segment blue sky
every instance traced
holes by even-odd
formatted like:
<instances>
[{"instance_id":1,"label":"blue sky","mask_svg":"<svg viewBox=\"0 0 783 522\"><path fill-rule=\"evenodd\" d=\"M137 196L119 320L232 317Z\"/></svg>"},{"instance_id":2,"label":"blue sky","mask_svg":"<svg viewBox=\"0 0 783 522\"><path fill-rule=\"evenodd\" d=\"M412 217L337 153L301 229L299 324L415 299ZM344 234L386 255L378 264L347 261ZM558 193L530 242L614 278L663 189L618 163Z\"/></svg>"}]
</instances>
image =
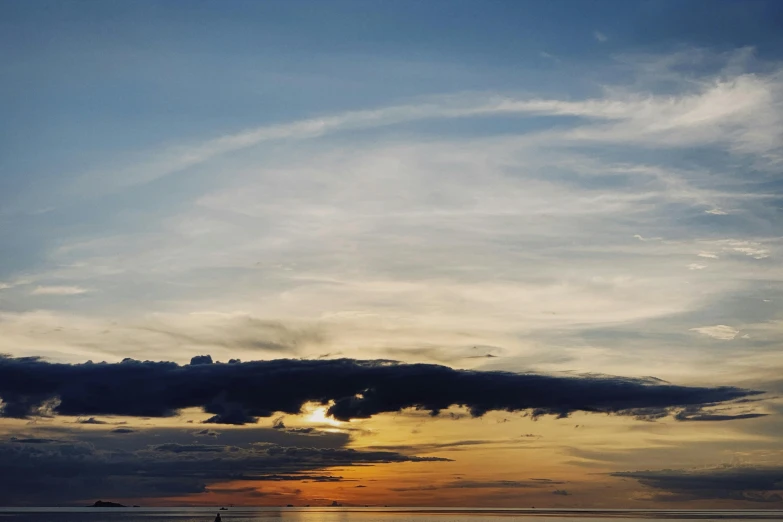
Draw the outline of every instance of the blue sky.
<instances>
[{"instance_id":1,"label":"blue sky","mask_svg":"<svg viewBox=\"0 0 783 522\"><path fill-rule=\"evenodd\" d=\"M36 313L71 313L93 319L117 315L138 319L150 313L281 314L271 318L320 322L331 314L412 312L413 305L480 319L484 292L514 283L521 294L556 291L563 274L573 273L575 290L549 296L560 304L588 298L603 284L637 298L621 281L638 276L663 294L623 320L664 322L695 313L701 322L731 322L723 307L763 288L770 303L778 291L772 255L779 246L779 119L768 105L779 103L780 8L773 2L691 2L426 2L194 2L186 8L166 2L4 4L2 176L3 308L17 318ZM258 303L289 298L290 292L321 297L337 292L344 303L281 310ZM509 311L508 322L486 325L495 341L529 335ZM409 297L385 285L443 285L441 297ZM460 312L442 310L445 293L478 292ZM627 309L627 303L611 302L599 326L615 328L613 315ZM597 334L590 319L575 317L563 319ZM723 269L708 265L732 252ZM367 288L337 291L347 281ZM684 283L704 287L691 293L681 291ZM772 319L771 304L756 312Z\"/></svg>"},{"instance_id":2,"label":"blue sky","mask_svg":"<svg viewBox=\"0 0 783 522\"><path fill-rule=\"evenodd\" d=\"M130 358L186 362L207 352L217 360L293 358L386 358L485 370L591 373L658 378L689 385L737 385L772 391L780 389L783 304L782 171L783 159L783 4L776 1L299 1L280 2L0 2L0 352L69 363ZM727 439L738 447L777 422L774 417L741 421ZM744 460L780 467L778 440L743 450ZM714 436L690 431L680 439L683 454ZM697 465L719 464L727 455L728 443L716 454L698 453ZM772 398L757 411L780 411Z\"/></svg>"}]
</instances>

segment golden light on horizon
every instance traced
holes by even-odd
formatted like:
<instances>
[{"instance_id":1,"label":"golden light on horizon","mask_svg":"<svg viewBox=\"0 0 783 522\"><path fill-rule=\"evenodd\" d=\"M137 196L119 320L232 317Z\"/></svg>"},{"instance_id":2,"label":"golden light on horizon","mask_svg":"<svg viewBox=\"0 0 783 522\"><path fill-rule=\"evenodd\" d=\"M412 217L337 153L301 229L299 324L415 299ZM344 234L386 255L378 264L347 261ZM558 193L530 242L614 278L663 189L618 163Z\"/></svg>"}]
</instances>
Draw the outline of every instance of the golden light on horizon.
<instances>
[{"instance_id":1,"label":"golden light on horizon","mask_svg":"<svg viewBox=\"0 0 783 522\"><path fill-rule=\"evenodd\" d=\"M541 0L482 2L243 1L163 2L0 2L0 109L0 133L0 522L78 518L94 507L142 506L131 513L115 511L128 522L162 519L279 522L514 522L567 522L663 522L669 517L783 521L783 92L783 0L591 2L588 10Z\"/></svg>"}]
</instances>

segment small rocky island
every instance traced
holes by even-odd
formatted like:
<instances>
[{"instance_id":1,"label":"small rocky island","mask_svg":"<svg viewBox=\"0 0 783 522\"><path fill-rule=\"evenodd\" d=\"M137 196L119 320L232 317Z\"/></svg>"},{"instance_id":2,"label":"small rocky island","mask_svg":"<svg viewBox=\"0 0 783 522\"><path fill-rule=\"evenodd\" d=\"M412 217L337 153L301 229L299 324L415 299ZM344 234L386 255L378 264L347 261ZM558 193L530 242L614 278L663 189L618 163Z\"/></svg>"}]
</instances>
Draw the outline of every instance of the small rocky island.
<instances>
[{"instance_id":1,"label":"small rocky island","mask_svg":"<svg viewBox=\"0 0 783 522\"><path fill-rule=\"evenodd\" d=\"M126 506L118 503L112 502L106 502L99 500L98 500L90 507L111 508L119 508L128 507Z\"/></svg>"}]
</instances>

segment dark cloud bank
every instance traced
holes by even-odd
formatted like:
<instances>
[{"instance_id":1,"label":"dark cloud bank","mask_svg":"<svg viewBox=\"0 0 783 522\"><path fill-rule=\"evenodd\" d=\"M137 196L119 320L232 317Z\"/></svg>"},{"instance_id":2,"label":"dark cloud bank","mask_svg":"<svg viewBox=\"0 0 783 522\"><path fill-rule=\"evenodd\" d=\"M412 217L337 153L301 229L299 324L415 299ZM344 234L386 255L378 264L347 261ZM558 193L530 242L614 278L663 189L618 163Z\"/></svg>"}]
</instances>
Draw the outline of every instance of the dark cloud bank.
<instances>
[{"instance_id":1,"label":"dark cloud bank","mask_svg":"<svg viewBox=\"0 0 783 522\"><path fill-rule=\"evenodd\" d=\"M120 435L69 428L35 428L49 437L10 437L0 442L0 505L37 505L88 504L99 498L122 499L160 498L226 491L222 484L239 481L268 482L294 481L299 482L332 482L344 480L333 470L346 467L413 462L436 462L448 460L435 457L419 457L388 451L362 451L345 448L348 438L342 434L327 434L317 438L279 432L268 428L234 430L214 436L180 429L156 428ZM248 498L274 495L256 485L231 491Z\"/></svg>"},{"instance_id":2,"label":"dark cloud bank","mask_svg":"<svg viewBox=\"0 0 783 522\"><path fill-rule=\"evenodd\" d=\"M10 433L0 444L0 505L54 505L91 502L97 498L132 499L189 495L212 491L226 491L226 482L340 481L339 467L407 462L439 462L447 459L409 455L419 450L432 451L439 448L400 447L348 449L349 433L328 433L309 428L287 428L280 416L267 428L215 429L217 424L245 424L278 414L296 414L305 402L331 404L329 413L339 419L364 418L414 407L435 414L453 405L465 406L476 417L493 410L523 411L533 416L547 415L566 416L575 411L629 415L648 420L670 415L683 420L726 420L734 418L718 408L719 416L709 413L716 405L745 401L761 392L730 387L703 388L670 385L654 379L633 379L605 376L561 376L456 370L443 366L380 361L334 360L287 360L215 363L207 356L195 358L190 365L128 360L121 363L52 364L35 358L0 357L0 394L3 417L26 418L47 415L68 415L81 417L73 424L58 428L50 426L30 427L28 433ZM191 429L116 427L99 416L166 417L190 407L204 408L211 426ZM541 486L537 481L479 483L467 481L444 485L448 488L517 488ZM231 490L250 499L273 494L261 488L240 486ZM655 487L664 479L629 475ZM467 444L489 441L462 441Z\"/></svg>"},{"instance_id":3,"label":"dark cloud bank","mask_svg":"<svg viewBox=\"0 0 783 522\"><path fill-rule=\"evenodd\" d=\"M618 472L613 476L636 479L641 483L658 491L652 500L669 501L686 501L704 499L718 499L773 503L783 502L783 467L747 467L730 467L696 470L670 470Z\"/></svg>"},{"instance_id":4,"label":"dark cloud bank","mask_svg":"<svg viewBox=\"0 0 783 522\"><path fill-rule=\"evenodd\" d=\"M757 395L761 392L731 387L694 387L671 385L655 379L636 379L607 376L557 376L523 373L456 370L445 366L421 364L404 364L391 361L329 360L280 360L247 362L213 363L209 356L198 356L188 365L127 359L120 363L54 364L35 358L0 358L0 394L4 417L25 418L42 415L167 417L185 408L198 407L212 415L206 423L244 425L280 413L297 414L306 402L331 403L328 414L340 420L370 417L377 414L415 408L437 413L454 405L465 406L474 417L494 410L527 412L533 416L552 415L563 417L577 411L629 415L649 420L675 414L680 420L708 420L708 414L700 415L704 408ZM731 420L732 415L722 415L709 420Z\"/></svg>"}]
</instances>

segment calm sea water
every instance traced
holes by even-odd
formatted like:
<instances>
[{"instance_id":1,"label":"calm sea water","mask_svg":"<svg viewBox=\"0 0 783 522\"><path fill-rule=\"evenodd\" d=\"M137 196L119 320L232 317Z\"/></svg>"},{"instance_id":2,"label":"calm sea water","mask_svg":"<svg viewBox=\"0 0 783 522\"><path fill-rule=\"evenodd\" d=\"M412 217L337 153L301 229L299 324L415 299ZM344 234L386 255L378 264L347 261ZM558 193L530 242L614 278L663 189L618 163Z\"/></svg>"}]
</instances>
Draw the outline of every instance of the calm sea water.
<instances>
[{"instance_id":1,"label":"calm sea water","mask_svg":"<svg viewBox=\"0 0 783 522\"><path fill-rule=\"evenodd\" d=\"M429 508L425 509L383 508L247 508L235 507L221 513L223 521L240 522L507 522L511 519L532 522L648 522L654 519L673 521L685 521L700 520L708 521L729 520L734 521L783 520L783 510L724 511L664 510L599 510L499 509ZM217 510L212 508L0 508L0 522L18 521L23 522L213 522Z\"/></svg>"}]
</instances>

